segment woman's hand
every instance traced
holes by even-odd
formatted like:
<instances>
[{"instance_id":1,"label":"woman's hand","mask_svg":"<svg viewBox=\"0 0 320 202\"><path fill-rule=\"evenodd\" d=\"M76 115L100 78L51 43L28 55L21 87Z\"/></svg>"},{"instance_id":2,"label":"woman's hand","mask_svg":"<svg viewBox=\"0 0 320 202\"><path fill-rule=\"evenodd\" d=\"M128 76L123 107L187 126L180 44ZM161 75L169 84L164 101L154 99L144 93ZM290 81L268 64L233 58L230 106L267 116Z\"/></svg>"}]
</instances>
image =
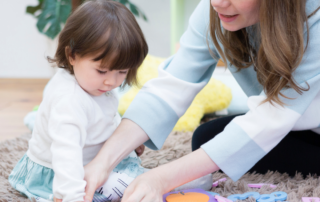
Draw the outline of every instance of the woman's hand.
<instances>
[{"instance_id":1,"label":"woman's hand","mask_svg":"<svg viewBox=\"0 0 320 202\"><path fill-rule=\"evenodd\" d=\"M219 170L219 168L210 158L205 152L205 151L201 148L181 158L167 164L160 166L145 173L137 177L127 188L124 193L124 197L122 198L122 202L162 202L162 196L166 193L175 188L181 185L208 174L213 172Z\"/></svg>"},{"instance_id":2,"label":"woman's hand","mask_svg":"<svg viewBox=\"0 0 320 202\"><path fill-rule=\"evenodd\" d=\"M141 156L143 153L145 149L145 147L146 146L142 145L140 146L136 149L135 150L135 151L137 155L137 156Z\"/></svg>"},{"instance_id":3,"label":"woman's hand","mask_svg":"<svg viewBox=\"0 0 320 202\"><path fill-rule=\"evenodd\" d=\"M167 191L156 169L153 169L137 177L129 186L125 191L124 193L124 197L122 198L122 202L162 202L162 195Z\"/></svg>"}]
</instances>

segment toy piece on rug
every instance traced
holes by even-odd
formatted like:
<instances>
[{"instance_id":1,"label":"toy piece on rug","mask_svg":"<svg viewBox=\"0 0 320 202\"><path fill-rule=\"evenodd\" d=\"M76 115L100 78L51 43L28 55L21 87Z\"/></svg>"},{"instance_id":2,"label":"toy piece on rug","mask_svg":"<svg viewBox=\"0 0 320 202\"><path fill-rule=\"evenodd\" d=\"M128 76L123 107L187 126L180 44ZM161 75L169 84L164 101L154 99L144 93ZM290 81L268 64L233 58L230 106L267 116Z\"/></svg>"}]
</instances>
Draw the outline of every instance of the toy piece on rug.
<instances>
[{"instance_id":1,"label":"toy piece on rug","mask_svg":"<svg viewBox=\"0 0 320 202\"><path fill-rule=\"evenodd\" d=\"M235 201L240 200L244 200L250 197L251 197L255 198L257 202L270 202L281 201L285 201L287 198L287 193L279 191L278 192L274 192L270 194L265 194L261 195L257 192L249 192L242 194L235 194L228 197L228 199L229 199L235 202Z\"/></svg>"},{"instance_id":2,"label":"toy piece on rug","mask_svg":"<svg viewBox=\"0 0 320 202\"><path fill-rule=\"evenodd\" d=\"M221 181L222 182L223 182L227 180L226 178L221 178L223 179L220 179L216 181L212 184L212 187L217 187Z\"/></svg>"},{"instance_id":3,"label":"toy piece on rug","mask_svg":"<svg viewBox=\"0 0 320 202\"><path fill-rule=\"evenodd\" d=\"M214 192L208 191L206 192L212 195L212 196L220 196L220 194ZM215 198L216 198L217 197L215 197Z\"/></svg>"},{"instance_id":4,"label":"toy piece on rug","mask_svg":"<svg viewBox=\"0 0 320 202\"><path fill-rule=\"evenodd\" d=\"M232 200L222 197L218 195L216 195L215 198L218 202L234 202Z\"/></svg>"},{"instance_id":5,"label":"toy piece on rug","mask_svg":"<svg viewBox=\"0 0 320 202\"><path fill-rule=\"evenodd\" d=\"M272 184L268 184L261 183L257 184L248 184L248 187L253 188L260 188L265 185L267 185L271 188L276 188L277 186Z\"/></svg>"},{"instance_id":6,"label":"toy piece on rug","mask_svg":"<svg viewBox=\"0 0 320 202\"><path fill-rule=\"evenodd\" d=\"M259 199L258 198L257 202L270 202L281 201L285 201L287 198L287 193L283 192L279 192L281 191L277 192L274 192L270 194L265 194L261 195Z\"/></svg>"},{"instance_id":7,"label":"toy piece on rug","mask_svg":"<svg viewBox=\"0 0 320 202\"><path fill-rule=\"evenodd\" d=\"M320 202L320 198L314 197L302 197L302 201L305 202Z\"/></svg>"},{"instance_id":8,"label":"toy piece on rug","mask_svg":"<svg viewBox=\"0 0 320 202\"><path fill-rule=\"evenodd\" d=\"M252 197L256 199L257 201L260 197L260 194L257 192L247 192L243 194L236 194L229 196L228 195L228 199L229 199L235 202L235 201L240 200L244 200L250 197Z\"/></svg>"},{"instance_id":9,"label":"toy piece on rug","mask_svg":"<svg viewBox=\"0 0 320 202\"><path fill-rule=\"evenodd\" d=\"M192 131L199 125L202 118L205 114L210 114L224 109L228 107L232 100L232 96L231 89L221 82L215 79L211 78L207 85L203 88L195 98L190 106L186 112L178 121L173 131ZM155 57L148 55L138 70L137 79L140 87L134 86L120 98L118 110L121 115L123 115L130 104L139 91L142 86L148 81L154 78L158 77L158 67L165 59Z\"/></svg>"},{"instance_id":10,"label":"toy piece on rug","mask_svg":"<svg viewBox=\"0 0 320 202\"><path fill-rule=\"evenodd\" d=\"M181 191L170 192L164 195L163 196L163 202L217 202L213 195L212 195L201 189L191 189L187 190Z\"/></svg>"}]
</instances>

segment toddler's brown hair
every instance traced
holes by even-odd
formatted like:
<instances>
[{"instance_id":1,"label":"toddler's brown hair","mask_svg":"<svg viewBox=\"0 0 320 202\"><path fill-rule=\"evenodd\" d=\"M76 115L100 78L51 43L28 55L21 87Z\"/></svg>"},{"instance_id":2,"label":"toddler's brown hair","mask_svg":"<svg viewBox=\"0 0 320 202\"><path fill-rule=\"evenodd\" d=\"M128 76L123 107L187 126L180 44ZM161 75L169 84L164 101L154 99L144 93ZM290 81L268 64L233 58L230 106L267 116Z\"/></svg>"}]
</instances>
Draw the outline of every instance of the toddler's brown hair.
<instances>
[{"instance_id":1,"label":"toddler's brown hair","mask_svg":"<svg viewBox=\"0 0 320 202\"><path fill-rule=\"evenodd\" d=\"M63 68L74 74L72 65L69 62L69 56L74 58L76 54L81 57L89 55L95 56L94 61L101 61L101 66L110 70L119 70L128 69L128 73L124 84L132 85L137 83L136 77L138 68L142 63L148 52L148 47L143 34L133 14L122 4L114 1L106 0L91 0L84 3L71 14L59 36L58 46L54 58L47 57L48 61L52 63L56 63L58 67Z\"/></svg>"}]
</instances>

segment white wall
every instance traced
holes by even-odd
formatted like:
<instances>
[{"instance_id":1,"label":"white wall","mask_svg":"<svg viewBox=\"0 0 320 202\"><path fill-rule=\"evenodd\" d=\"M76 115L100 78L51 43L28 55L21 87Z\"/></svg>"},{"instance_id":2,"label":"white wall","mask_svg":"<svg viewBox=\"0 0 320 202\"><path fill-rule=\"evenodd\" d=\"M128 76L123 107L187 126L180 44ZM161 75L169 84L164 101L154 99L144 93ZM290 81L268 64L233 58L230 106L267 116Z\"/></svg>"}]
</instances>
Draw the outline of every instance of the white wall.
<instances>
[{"instance_id":1,"label":"white wall","mask_svg":"<svg viewBox=\"0 0 320 202\"><path fill-rule=\"evenodd\" d=\"M131 0L136 5L147 15L148 21L145 21L140 18L136 18L144 34L148 44L149 48L149 54L160 57L169 57L170 55L170 14L170 0Z\"/></svg>"},{"instance_id":2,"label":"white wall","mask_svg":"<svg viewBox=\"0 0 320 202\"><path fill-rule=\"evenodd\" d=\"M52 76L54 70L48 63L45 58L48 55L53 55L53 51L55 48L53 42L45 36L39 33L36 28L36 19L32 16L25 13L27 5L37 5L37 0L11 0L9 1L2 1L0 8L0 22L1 26L0 39L0 78L6 78L11 77L15 78L19 77L30 78L47 78Z\"/></svg>"},{"instance_id":3,"label":"white wall","mask_svg":"<svg viewBox=\"0 0 320 202\"><path fill-rule=\"evenodd\" d=\"M146 14L148 18L148 22L146 22L140 18L136 18L139 24L145 35L147 42L149 46L149 53L156 56L161 57L168 57L171 55L170 32L170 17L171 19L170 10L170 0L130 0L134 3ZM188 24L189 18L193 11L196 7L200 0L185 0L184 10L185 10L184 16L185 18L184 25L186 31Z\"/></svg>"},{"instance_id":4,"label":"white wall","mask_svg":"<svg viewBox=\"0 0 320 202\"><path fill-rule=\"evenodd\" d=\"M184 14L185 20L184 24L185 28L185 30L187 29L189 18L196 7L201 0L185 0L185 9L184 7L185 12Z\"/></svg>"},{"instance_id":5,"label":"white wall","mask_svg":"<svg viewBox=\"0 0 320 202\"><path fill-rule=\"evenodd\" d=\"M1 27L0 38L0 78L49 78L56 72L46 60L46 56L53 56L57 44L56 40L54 41L39 33L36 27L36 19L32 16L25 13L27 5L36 5L38 0L10 0L0 2L0 23ZM170 0L131 0L148 16L148 23L139 18L137 20L141 27L145 35L149 48L149 53L155 56L162 57L170 57ZM184 24L187 26L187 19L195 7L199 0L186 0L185 12L186 20Z\"/></svg>"}]
</instances>

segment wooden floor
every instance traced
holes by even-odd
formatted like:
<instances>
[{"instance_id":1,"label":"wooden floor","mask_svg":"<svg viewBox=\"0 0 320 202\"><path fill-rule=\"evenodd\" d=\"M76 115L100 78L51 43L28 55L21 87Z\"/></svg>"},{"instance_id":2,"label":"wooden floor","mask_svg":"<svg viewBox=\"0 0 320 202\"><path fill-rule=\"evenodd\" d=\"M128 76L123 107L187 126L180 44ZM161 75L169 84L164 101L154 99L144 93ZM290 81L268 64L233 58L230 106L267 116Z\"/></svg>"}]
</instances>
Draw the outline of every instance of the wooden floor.
<instances>
[{"instance_id":1,"label":"wooden floor","mask_svg":"<svg viewBox=\"0 0 320 202\"><path fill-rule=\"evenodd\" d=\"M2 141L20 136L26 133L30 133L30 131L23 123L23 119L29 111L30 112L35 107L33 106L39 105L42 99L42 93L45 86L49 79L0 79L0 142Z\"/></svg>"}]
</instances>

